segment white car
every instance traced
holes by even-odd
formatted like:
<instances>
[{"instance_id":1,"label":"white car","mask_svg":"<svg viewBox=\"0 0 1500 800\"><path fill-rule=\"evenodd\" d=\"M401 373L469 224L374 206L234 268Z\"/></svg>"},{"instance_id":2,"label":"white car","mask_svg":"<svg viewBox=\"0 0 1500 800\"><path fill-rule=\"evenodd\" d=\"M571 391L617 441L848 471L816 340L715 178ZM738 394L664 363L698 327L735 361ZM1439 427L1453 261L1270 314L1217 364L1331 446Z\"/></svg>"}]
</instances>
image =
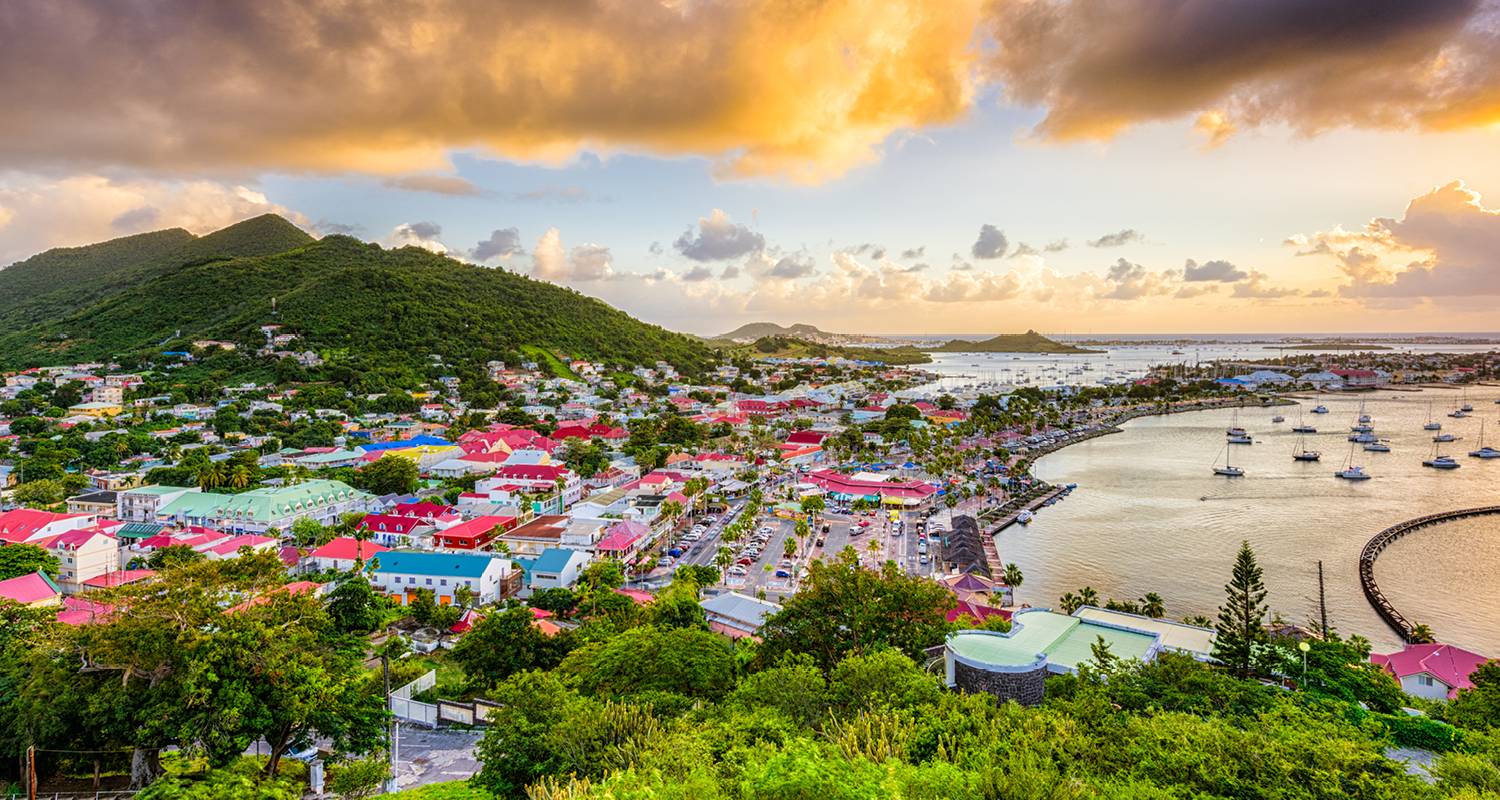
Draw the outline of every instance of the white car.
<instances>
[{"instance_id":1,"label":"white car","mask_svg":"<svg viewBox=\"0 0 1500 800\"><path fill-rule=\"evenodd\" d=\"M726 570L726 574L734 576L743 576L748 574L748 569L741 565L733 565Z\"/></svg>"}]
</instances>

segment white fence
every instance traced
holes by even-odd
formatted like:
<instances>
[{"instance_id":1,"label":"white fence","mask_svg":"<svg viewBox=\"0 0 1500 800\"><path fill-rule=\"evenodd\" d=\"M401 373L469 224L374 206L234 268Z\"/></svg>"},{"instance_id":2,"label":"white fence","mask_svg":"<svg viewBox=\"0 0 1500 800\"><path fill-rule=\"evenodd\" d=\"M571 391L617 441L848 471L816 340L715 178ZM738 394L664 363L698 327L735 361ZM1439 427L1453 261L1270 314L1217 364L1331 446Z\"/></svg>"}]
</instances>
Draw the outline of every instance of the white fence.
<instances>
[{"instance_id":1,"label":"white fence","mask_svg":"<svg viewBox=\"0 0 1500 800\"><path fill-rule=\"evenodd\" d=\"M412 682L393 691L388 698L390 711L397 718L435 728L438 720L437 705L411 700L412 696L433 687L436 681L436 670L431 670Z\"/></svg>"}]
</instances>

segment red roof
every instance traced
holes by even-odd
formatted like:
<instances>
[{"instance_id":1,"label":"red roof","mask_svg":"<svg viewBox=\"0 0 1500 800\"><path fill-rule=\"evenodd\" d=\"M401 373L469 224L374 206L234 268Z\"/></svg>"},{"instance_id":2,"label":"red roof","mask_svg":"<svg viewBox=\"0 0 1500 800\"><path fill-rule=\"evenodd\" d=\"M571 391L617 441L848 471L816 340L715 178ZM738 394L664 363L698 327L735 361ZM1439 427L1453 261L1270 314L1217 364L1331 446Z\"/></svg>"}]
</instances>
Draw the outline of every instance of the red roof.
<instances>
[{"instance_id":1,"label":"red roof","mask_svg":"<svg viewBox=\"0 0 1500 800\"><path fill-rule=\"evenodd\" d=\"M588 425L574 424L569 424L556 428L551 435L554 439L583 438L588 439L592 438L617 439L628 438L628 433L625 429L601 424Z\"/></svg>"},{"instance_id":2,"label":"red roof","mask_svg":"<svg viewBox=\"0 0 1500 800\"><path fill-rule=\"evenodd\" d=\"M40 571L0 581L0 598L8 599L24 605L29 605L57 597L60 593L54 583Z\"/></svg>"},{"instance_id":3,"label":"red roof","mask_svg":"<svg viewBox=\"0 0 1500 800\"><path fill-rule=\"evenodd\" d=\"M416 528L424 524L423 520L416 517L395 515L371 514L364 517L361 521L359 527L373 532L386 533L409 534Z\"/></svg>"},{"instance_id":4,"label":"red roof","mask_svg":"<svg viewBox=\"0 0 1500 800\"><path fill-rule=\"evenodd\" d=\"M437 536L444 540L478 540L489 535L498 527L505 531L518 520L513 516L496 516L481 516L438 532Z\"/></svg>"},{"instance_id":5,"label":"red roof","mask_svg":"<svg viewBox=\"0 0 1500 800\"><path fill-rule=\"evenodd\" d=\"M571 472L566 466L548 465L509 465L501 468L495 473L495 477L505 479L539 481L552 481L569 476Z\"/></svg>"},{"instance_id":6,"label":"red roof","mask_svg":"<svg viewBox=\"0 0 1500 800\"><path fill-rule=\"evenodd\" d=\"M342 560L360 560L367 561L373 556L391 549L369 541L360 541L350 537L338 537L310 552L309 557Z\"/></svg>"},{"instance_id":7,"label":"red roof","mask_svg":"<svg viewBox=\"0 0 1500 800\"><path fill-rule=\"evenodd\" d=\"M397 503L393 510L395 515L408 516L423 518L432 518L442 516L452 511L451 507L436 503L422 502Z\"/></svg>"},{"instance_id":8,"label":"red roof","mask_svg":"<svg viewBox=\"0 0 1500 800\"><path fill-rule=\"evenodd\" d=\"M790 444L820 444L829 435L825 432L816 431L810 430L801 430L792 432L785 441Z\"/></svg>"},{"instance_id":9,"label":"red roof","mask_svg":"<svg viewBox=\"0 0 1500 800\"><path fill-rule=\"evenodd\" d=\"M1369 657L1372 663L1382 666L1397 679L1426 673L1448 685L1450 689L1448 695L1450 699L1456 696L1459 689L1473 688L1469 676L1490 658L1446 644L1418 644L1409 646L1400 652L1386 655L1373 654Z\"/></svg>"},{"instance_id":10,"label":"red roof","mask_svg":"<svg viewBox=\"0 0 1500 800\"><path fill-rule=\"evenodd\" d=\"M95 515L89 514L59 514L39 510L20 508L0 514L0 539L11 542L23 542L48 525L58 521L72 519L92 519Z\"/></svg>"},{"instance_id":11,"label":"red roof","mask_svg":"<svg viewBox=\"0 0 1500 800\"><path fill-rule=\"evenodd\" d=\"M617 588L612 590L617 594L630 598L636 605L641 606L647 605L654 601L654 595L647 591L621 588Z\"/></svg>"},{"instance_id":12,"label":"red roof","mask_svg":"<svg viewBox=\"0 0 1500 800\"><path fill-rule=\"evenodd\" d=\"M136 569L134 570L117 570L85 580L82 585L92 588L106 588L122 586L152 577L156 574L154 570L146 569Z\"/></svg>"},{"instance_id":13,"label":"red roof","mask_svg":"<svg viewBox=\"0 0 1500 800\"><path fill-rule=\"evenodd\" d=\"M649 533L649 528L644 524L633 521L622 521L613 524L606 531L605 536L596 544L596 549L602 552L627 552L638 542Z\"/></svg>"}]
</instances>

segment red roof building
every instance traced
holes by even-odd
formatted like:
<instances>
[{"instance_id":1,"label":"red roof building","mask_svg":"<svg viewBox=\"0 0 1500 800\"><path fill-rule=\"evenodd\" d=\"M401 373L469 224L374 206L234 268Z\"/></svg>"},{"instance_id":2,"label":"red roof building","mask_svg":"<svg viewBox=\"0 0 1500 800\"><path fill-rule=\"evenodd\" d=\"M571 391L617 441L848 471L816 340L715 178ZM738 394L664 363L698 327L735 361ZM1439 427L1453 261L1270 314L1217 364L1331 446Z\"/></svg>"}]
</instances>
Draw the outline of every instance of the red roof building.
<instances>
[{"instance_id":1,"label":"red roof building","mask_svg":"<svg viewBox=\"0 0 1500 800\"><path fill-rule=\"evenodd\" d=\"M1389 654L1372 654L1369 659L1397 679L1407 693L1431 699L1453 699L1460 690L1474 687L1469 676L1480 666L1491 659L1447 644L1411 644L1400 652Z\"/></svg>"},{"instance_id":2,"label":"red roof building","mask_svg":"<svg viewBox=\"0 0 1500 800\"><path fill-rule=\"evenodd\" d=\"M513 516L480 516L468 521L434 533L434 546L465 550L478 550L486 546L499 535L516 527L517 518Z\"/></svg>"}]
</instances>

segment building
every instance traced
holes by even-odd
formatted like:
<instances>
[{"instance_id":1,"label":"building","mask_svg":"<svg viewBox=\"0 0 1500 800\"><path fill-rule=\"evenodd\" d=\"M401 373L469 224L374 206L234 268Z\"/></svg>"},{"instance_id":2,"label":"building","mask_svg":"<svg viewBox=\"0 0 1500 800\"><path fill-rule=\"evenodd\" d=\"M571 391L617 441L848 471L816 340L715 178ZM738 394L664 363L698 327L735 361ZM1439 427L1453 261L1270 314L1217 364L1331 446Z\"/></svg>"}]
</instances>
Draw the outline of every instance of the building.
<instances>
[{"instance_id":1,"label":"building","mask_svg":"<svg viewBox=\"0 0 1500 800\"><path fill-rule=\"evenodd\" d=\"M404 605L409 603L419 588L432 591L437 602L444 605L453 603L457 587L464 586L473 591L475 600L480 604L495 602L518 591L519 576L508 559L482 554L390 550L381 554L371 571L371 582L379 590Z\"/></svg>"},{"instance_id":2,"label":"building","mask_svg":"<svg viewBox=\"0 0 1500 800\"><path fill-rule=\"evenodd\" d=\"M299 519L308 518L323 524L337 523L344 513L364 512L373 496L355 489L339 481L327 480L309 480L285 486L262 488L236 494L223 494L203 492L185 493L157 509L155 521L167 524L207 527L226 531L263 533L273 528L285 532Z\"/></svg>"},{"instance_id":3,"label":"building","mask_svg":"<svg viewBox=\"0 0 1500 800\"><path fill-rule=\"evenodd\" d=\"M179 487L151 485L128 489L117 494L116 519L127 522L155 522L158 510L187 492L200 492L197 487Z\"/></svg>"},{"instance_id":4,"label":"building","mask_svg":"<svg viewBox=\"0 0 1500 800\"><path fill-rule=\"evenodd\" d=\"M86 513L112 516L117 508L118 493L114 491L101 489L83 493L67 499L67 513Z\"/></svg>"},{"instance_id":5,"label":"building","mask_svg":"<svg viewBox=\"0 0 1500 800\"><path fill-rule=\"evenodd\" d=\"M1403 651L1390 654L1371 654L1370 660L1398 680L1403 690L1409 695L1439 701L1453 699L1461 689L1472 688L1471 674L1490 659L1484 656L1449 645L1433 643L1408 645Z\"/></svg>"},{"instance_id":6,"label":"building","mask_svg":"<svg viewBox=\"0 0 1500 800\"><path fill-rule=\"evenodd\" d=\"M59 560L57 584L66 595L81 592L86 581L117 571L119 567L119 545L116 539L96 529L77 529L46 538L32 540L30 543L43 547Z\"/></svg>"},{"instance_id":7,"label":"building","mask_svg":"<svg viewBox=\"0 0 1500 800\"><path fill-rule=\"evenodd\" d=\"M589 555L584 551L559 548L548 548L534 559L516 559L518 566L525 572L523 596L529 597L532 592L543 589L556 588L572 588L576 583L579 574L590 561Z\"/></svg>"},{"instance_id":8,"label":"building","mask_svg":"<svg viewBox=\"0 0 1500 800\"><path fill-rule=\"evenodd\" d=\"M497 537L516 526L517 518L513 516L480 516L473 519L445 529L436 531L433 536L434 547L465 550L477 550L485 548Z\"/></svg>"},{"instance_id":9,"label":"building","mask_svg":"<svg viewBox=\"0 0 1500 800\"><path fill-rule=\"evenodd\" d=\"M23 508L0 513L0 541L13 543L28 542L45 537L57 535L65 532L95 526L98 517L93 514L59 514L45 511Z\"/></svg>"},{"instance_id":10,"label":"building","mask_svg":"<svg viewBox=\"0 0 1500 800\"><path fill-rule=\"evenodd\" d=\"M40 571L0 581L0 599L6 600L30 607L41 607L54 606L60 603L61 591L51 578Z\"/></svg>"},{"instance_id":11,"label":"building","mask_svg":"<svg viewBox=\"0 0 1500 800\"><path fill-rule=\"evenodd\" d=\"M338 537L308 553L307 560L316 570L350 571L354 569L357 561L367 564L381 553L387 552L391 548L369 541L362 541L347 537Z\"/></svg>"},{"instance_id":12,"label":"building","mask_svg":"<svg viewBox=\"0 0 1500 800\"><path fill-rule=\"evenodd\" d=\"M780 611L780 605L735 592L730 592L703 600L701 605L705 611L710 630L738 639L757 636L766 618Z\"/></svg>"},{"instance_id":13,"label":"building","mask_svg":"<svg viewBox=\"0 0 1500 800\"><path fill-rule=\"evenodd\" d=\"M1092 647L1102 638L1116 657L1150 662L1166 647L1169 634L1178 645L1199 646L1204 635L1211 640L1212 630L1202 629L1165 633L1149 623L1163 622L1126 614L1104 617L1084 614L1069 616L1042 609L1024 609L1013 614L1011 630L1004 633L982 630L967 630L950 633L942 649L947 686L967 692L987 692L1001 701L1014 700L1028 706L1042 702L1047 675L1074 673L1080 664L1092 661Z\"/></svg>"}]
</instances>

